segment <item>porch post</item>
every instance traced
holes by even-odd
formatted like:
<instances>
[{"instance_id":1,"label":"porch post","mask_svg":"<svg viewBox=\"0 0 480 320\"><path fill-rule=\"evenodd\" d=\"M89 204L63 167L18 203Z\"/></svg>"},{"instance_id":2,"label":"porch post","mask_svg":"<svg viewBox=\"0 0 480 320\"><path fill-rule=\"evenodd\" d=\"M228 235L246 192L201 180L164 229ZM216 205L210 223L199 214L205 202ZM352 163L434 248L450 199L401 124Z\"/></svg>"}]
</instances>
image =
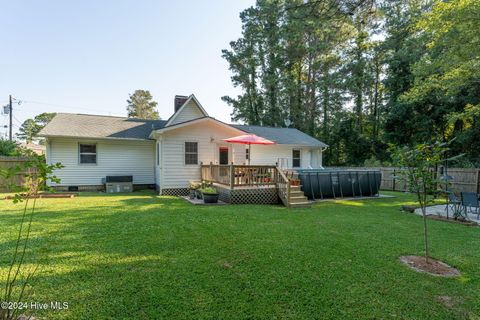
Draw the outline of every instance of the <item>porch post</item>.
<instances>
[{"instance_id":1,"label":"porch post","mask_svg":"<svg viewBox=\"0 0 480 320\"><path fill-rule=\"evenodd\" d=\"M231 162L229 170L230 174L230 189L232 190L234 189L235 179L234 166L233 162Z\"/></svg>"},{"instance_id":2,"label":"porch post","mask_svg":"<svg viewBox=\"0 0 480 320\"><path fill-rule=\"evenodd\" d=\"M214 181L214 177L213 172L212 162L210 160L210 169L209 167L210 171L210 178L211 182Z\"/></svg>"}]
</instances>

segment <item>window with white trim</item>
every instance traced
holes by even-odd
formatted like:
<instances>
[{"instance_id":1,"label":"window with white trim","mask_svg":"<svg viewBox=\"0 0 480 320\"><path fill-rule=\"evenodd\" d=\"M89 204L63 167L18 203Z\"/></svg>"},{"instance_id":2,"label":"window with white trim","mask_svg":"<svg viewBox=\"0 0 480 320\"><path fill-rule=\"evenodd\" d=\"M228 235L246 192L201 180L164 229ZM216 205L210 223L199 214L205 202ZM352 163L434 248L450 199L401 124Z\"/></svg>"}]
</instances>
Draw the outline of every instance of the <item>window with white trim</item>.
<instances>
[{"instance_id":1,"label":"window with white trim","mask_svg":"<svg viewBox=\"0 0 480 320\"><path fill-rule=\"evenodd\" d=\"M292 167L300 167L301 165L301 151L298 149L293 149L292 152Z\"/></svg>"},{"instance_id":2,"label":"window with white trim","mask_svg":"<svg viewBox=\"0 0 480 320\"><path fill-rule=\"evenodd\" d=\"M82 164L96 164L97 162L97 145L95 144L79 144L79 163Z\"/></svg>"},{"instance_id":3,"label":"window with white trim","mask_svg":"<svg viewBox=\"0 0 480 320\"><path fill-rule=\"evenodd\" d=\"M185 165L197 165L198 163L198 143L196 142L185 142Z\"/></svg>"}]
</instances>

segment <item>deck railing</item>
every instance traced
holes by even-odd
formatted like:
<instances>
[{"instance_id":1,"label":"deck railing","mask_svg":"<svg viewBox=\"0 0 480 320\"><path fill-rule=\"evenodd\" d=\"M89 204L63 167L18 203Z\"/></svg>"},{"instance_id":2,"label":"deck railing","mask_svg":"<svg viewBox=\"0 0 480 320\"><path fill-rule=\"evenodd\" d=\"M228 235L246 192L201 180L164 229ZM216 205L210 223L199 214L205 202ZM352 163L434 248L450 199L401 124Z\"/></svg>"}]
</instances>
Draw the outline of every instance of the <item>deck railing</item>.
<instances>
[{"instance_id":1,"label":"deck railing","mask_svg":"<svg viewBox=\"0 0 480 320\"><path fill-rule=\"evenodd\" d=\"M286 171L277 166L267 165L236 165L232 164L228 165L216 165L212 164L206 165L201 164L201 177L202 181L207 181L220 184L225 185L233 189L240 187L275 187L280 199L285 206L290 206L291 182L290 180L294 177L294 171Z\"/></svg>"},{"instance_id":2,"label":"deck railing","mask_svg":"<svg viewBox=\"0 0 480 320\"><path fill-rule=\"evenodd\" d=\"M217 165L211 164L205 165L201 164L201 177L202 181L207 181L222 184L228 186L232 189L236 187L251 186L261 187L264 186L275 186L277 181L277 170L276 166L268 165L237 165L233 164L227 165Z\"/></svg>"},{"instance_id":3,"label":"deck railing","mask_svg":"<svg viewBox=\"0 0 480 320\"><path fill-rule=\"evenodd\" d=\"M283 204L288 207L290 204L290 180L281 168L276 168L276 185L278 193L278 195Z\"/></svg>"}]
</instances>

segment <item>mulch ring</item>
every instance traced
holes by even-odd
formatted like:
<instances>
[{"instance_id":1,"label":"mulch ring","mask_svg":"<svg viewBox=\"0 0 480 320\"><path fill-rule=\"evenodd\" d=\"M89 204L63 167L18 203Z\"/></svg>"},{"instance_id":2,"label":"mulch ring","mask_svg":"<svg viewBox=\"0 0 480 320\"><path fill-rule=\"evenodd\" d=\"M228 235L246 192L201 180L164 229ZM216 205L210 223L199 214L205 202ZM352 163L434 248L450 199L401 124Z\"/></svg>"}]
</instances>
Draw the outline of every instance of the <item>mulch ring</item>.
<instances>
[{"instance_id":1,"label":"mulch ring","mask_svg":"<svg viewBox=\"0 0 480 320\"><path fill-rule=\"evenodd\" d=\"M447 219L446 217L437 215L435 214L427 214L427 218L433 220L446 222L458 224L468 226L479 226L478 222L466 220L464 217L460 217L456 219L450 217ZM402 205L401 209L403 212L414 213L416 209L420 208L418 206Z\"/></svg>"},{"instance_id":2,"label":"mulch ring","mask_svg":"<svg viewBox=\"0 0 480 320\"><path fill-rule=\"evenodd\" d=\"M429 261L427 264L425 257L421 256L416 256L410 255L408 256L403 256L399 257L400 262L406 265L415 271L425 273L436 276L451 277L455 277L460 275L460 273L457 269L450 266L438 260L429 257Z\"/></svg>"}]
</instances>

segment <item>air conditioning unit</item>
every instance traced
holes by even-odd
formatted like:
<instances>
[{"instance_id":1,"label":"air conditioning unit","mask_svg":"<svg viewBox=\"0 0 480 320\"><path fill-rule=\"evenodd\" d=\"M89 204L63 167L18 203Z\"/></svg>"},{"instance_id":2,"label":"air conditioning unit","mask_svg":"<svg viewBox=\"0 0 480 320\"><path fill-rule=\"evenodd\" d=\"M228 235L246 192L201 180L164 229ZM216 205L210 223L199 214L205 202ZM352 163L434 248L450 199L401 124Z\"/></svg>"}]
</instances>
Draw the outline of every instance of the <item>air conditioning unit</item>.
<instances>
[{"instance_id":1,"label":"air conditioning unit","mask_svg":"<svg viewBox=\"0 0 480 320\"><path fill-rule=\"evenodd\" d=\"M116 193L133 192L133 177L131 176L106 176L104 180L105 187L106 193Z\"/></svg>"}]
</instances>

